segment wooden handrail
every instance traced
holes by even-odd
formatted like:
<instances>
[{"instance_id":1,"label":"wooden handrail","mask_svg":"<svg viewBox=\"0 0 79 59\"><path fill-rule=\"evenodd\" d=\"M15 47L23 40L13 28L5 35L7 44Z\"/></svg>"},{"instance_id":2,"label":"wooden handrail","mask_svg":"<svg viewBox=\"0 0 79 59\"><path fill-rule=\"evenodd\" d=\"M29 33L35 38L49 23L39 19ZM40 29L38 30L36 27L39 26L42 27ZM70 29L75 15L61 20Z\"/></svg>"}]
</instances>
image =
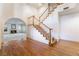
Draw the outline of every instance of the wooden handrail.
<instances>
[{"instance_id":1,"label":"wooden handrail","mask_svg":"<svg viewBox=\"0 0 79 59\"><path fill-rule=\"evenodd\" d=\"M41 22L39 23L42 24L50 30L50 29L53 30L50 28L46 25ZM33 17L38 21L39 21L35 16Z\"/></svg>"},{"instance_id":2,"label":"wooden handrail","mask_svg":"<svg viewBox=\"0 0 79 59\"><path fill-rule=\"evenodd\" d=\"M34 16L30 16L30 17L27 18L29 19L33 17Z\"/></svg>"},{"instance_id":3,"label":"wooden handrail","mask_svg":"<svg viewBox=\"0 0 79 59\"><path fill-rule=\"evenodd\" d=\"M48 7L39 18L39 19L44 15L47 10L48 10L48 14L51 14L51 12L55 11L53 10L57 8L57 6L63 4L61 3L57 4L59 3L55 3L58 5L56 6L51 10L50 9L50 3L48 3ZM46 19L42 20L43 23L44 20ZM48 17L47 15L46 18Z\"/></svg>"},{"instance_id":4,"label":"wooden handrail","mask_svg":"<svg viewBox=\"0 0 79 59\"><path fill-rule=\"evenodd\" d=\"M40 18L44 15L47 10L48 10L48 15L49 13L49 12L53 12L54 10L57 6L53 8L54 9L50 11L50 4L48 4L48 7L46 9L39 18L39 22L40 20ZM29 18L33 17L32 15L31 17L27 17ZM44 21L43 19L42 23ZM59 3L58 5L60 5Z\"/></svg>"},{"instance_id":5,"label":"wooden handrail","mask_svg":"<svg viewBox=\"0 0 79 59\"><path fill-rule=\"evenodd\" d=\"M52 29L50 28L46 25L42 23L40 24L42 24L49 29Z\"/></svg>"},{"instance_id":6,"label":"wooden handrail","mask_svg":"<svg viewBox=\"0 0 79 59\"><path fill-rule=\"evenodd\" d=\"M40 19L49 8L47 8L42 14L39 18Z\"/></svg>"},{"instance_id":7,"label":"wooden handrail","mask_svg":"<svg viewBox=\"0 0 79 59\"><path fill-rule=\"evenodd\" d=\"M40 22L41 25L42 24L47 28L50 30L50 29L53 30L53 29L48 27L48 26L41 22L40 21L40 20L35 17L36 16L32 16L28 18L33 18L33 22L35 18L38 22Z\"/></svg>"},{"instance_id":8,"label":"wooden handrail","mask_svg":"<svg viewBox=\"0 0 79 59\"><path fill-rule=\"evenodd\" d=\"M57 9L57 6L55 7L50 11L50 4L48 4L48 15L47 14L46 18L43 18L45 19L40 22L43 22L49 15L50 14L52 14L49 12L53 12L56 7Z\"/></svg>"},{"instance_id":9,"label":"wooden handrail","mask_svg":"<svg viewBox=\"0 0 79 59\"><path fill-rule=\"evenodd\" d=\"M47 10L50 11L50 3L48 7L39 18L38 20L35 16L28 17L31 18L32 18L32 17L36 19L40 24L42 24L50 30L50 29L53 30L50 28L42 22L40 22L40 19L44 14ZM57 6L53 8L54 10ZM53 11L52 9L51 13ZM33 21L34 21L34 20L33 19ZM43 19L43 21L44 21L44 20Z\"/></svg>"},{"instance_id":10,"label":"wooden handrail","mask_svg":"<svg viewBox=\"0 0 79 59\"><path fill-rule=\"evenodd\" d=\"M40 22L41 21L34 16L35 19Z\"/></svg>"}]
</instances>

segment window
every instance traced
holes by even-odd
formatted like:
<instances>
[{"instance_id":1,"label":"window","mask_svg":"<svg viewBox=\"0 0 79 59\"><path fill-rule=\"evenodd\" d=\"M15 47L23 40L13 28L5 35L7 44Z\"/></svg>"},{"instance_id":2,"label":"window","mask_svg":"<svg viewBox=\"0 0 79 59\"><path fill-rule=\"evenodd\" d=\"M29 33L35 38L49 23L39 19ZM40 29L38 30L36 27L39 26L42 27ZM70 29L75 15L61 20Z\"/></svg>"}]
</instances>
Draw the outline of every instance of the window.
<instances>
[{"instance_id":1,"label":"window","mask_svg":"<svg viewBox=\"0 0 79 59\"><path fill-rule=\"evenodd\" d=\"M25 26L24 24L19 24L18 27L18 32L21 33L25 33L25 29L26 31Z\"/></svg>"},{"instance_id":2,"label":"window","mask_svg":"<svg viewBox=\"0 0 79 59\"><path fill-rule=\"evenodd\" d=\"M11 29L16 29L16 24L11 24Z\"/></svg>"}]
</instances>

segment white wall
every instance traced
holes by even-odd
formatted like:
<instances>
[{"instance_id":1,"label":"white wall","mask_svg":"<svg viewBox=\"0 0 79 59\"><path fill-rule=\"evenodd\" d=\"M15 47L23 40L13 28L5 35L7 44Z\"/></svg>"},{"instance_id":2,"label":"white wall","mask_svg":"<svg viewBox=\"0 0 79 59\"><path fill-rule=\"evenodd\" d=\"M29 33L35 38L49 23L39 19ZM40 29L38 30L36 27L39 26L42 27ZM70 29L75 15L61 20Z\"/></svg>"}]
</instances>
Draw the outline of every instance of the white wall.
<instances>
[{"instance_id":1,"label":"white wall","mask_svg":"<svg viewBox=\"0 0 79 59\"><path fill-rule=\"evenodd\" d=\"M53 37L58 40L59 40L59 16L57 11L54 11L43 23L47 25L48 27L53 29L52 32L52 37Z\"/></svg>"},{"instance_id":2,"label":"white wall","mask_svg":"<svg viewBox=\"0 0 79 59\"><path fill-rule=\"evenodd\" d=\"M37 29L32 26L29 26L29 32L28 33L30 34L28 34L30 38L31 38L40 42L47 44L49 43L48 40L45 39L47 38L43 37L43 36Z\"/></svg>"},{"instance_id":3,"label":"white wall","mask_svg":"<svg viewBox=\"0 0 79 59\"><path fill-rule=\"evenodd\" d=\"M79 41L79 12L75 13L73 13L61 16L60 17L60 26L61 24L60 31L61 29L60 33L61 32L60 34L60 38L66 40L75 41Z\"/></svg>"}]
</instances>

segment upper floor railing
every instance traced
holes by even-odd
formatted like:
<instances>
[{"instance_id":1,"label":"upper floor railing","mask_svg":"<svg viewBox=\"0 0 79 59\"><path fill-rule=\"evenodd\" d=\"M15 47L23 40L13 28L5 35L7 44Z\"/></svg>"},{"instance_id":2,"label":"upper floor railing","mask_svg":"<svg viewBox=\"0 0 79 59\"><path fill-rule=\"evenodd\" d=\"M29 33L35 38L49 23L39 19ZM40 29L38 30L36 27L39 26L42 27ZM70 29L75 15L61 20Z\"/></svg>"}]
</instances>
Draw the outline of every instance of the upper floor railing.
<instances>
[{"instance_id":1,"label":"upper floor railing","mask_svg":"<svg viewBox=\"0 0 79 59\"><path fill-rule=\"evenodd\" d=\"M40 22L43 22L46 18L47 20L47 18L51 13L52 15L52 12L58 7L56 6L63 4L61 3L48 3L48 6L45 10L39 17Z\"/></svg>"}]
</instances>

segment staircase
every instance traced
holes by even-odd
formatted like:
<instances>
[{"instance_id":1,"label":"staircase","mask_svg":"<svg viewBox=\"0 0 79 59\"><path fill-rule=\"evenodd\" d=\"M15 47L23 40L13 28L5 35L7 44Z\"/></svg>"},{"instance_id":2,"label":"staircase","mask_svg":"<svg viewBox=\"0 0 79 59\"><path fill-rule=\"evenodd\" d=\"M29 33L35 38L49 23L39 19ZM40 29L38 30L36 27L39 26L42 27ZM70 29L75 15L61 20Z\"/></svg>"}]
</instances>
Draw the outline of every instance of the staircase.
<instances>
[{"instance_id":1,"label":"staircase","mask_svg":"<svg viewBox=\"0 0 79 59\"><path fill-rule=\"evenodd\" d=\"M32 18L32 24L29 25L32 25L44 38L46 38L47 41L48 39L49 45L50 46L54 46L57 42L57 40L53 37L52 37L51 33L52 35L52 30L54 30L50 28L46 25L40 22L39 19L38 19L34 16L30 17ZM47 29L49 30L44 30Z\"/></svg>"},{"instance_id":2,"label":"staircase","mask_svg":"<svg viewBox=\"0 0 79 59\"><path fill-rule=\"evenodd\" d=\"M45 37L47 38L45 39L49 39L49 35L45 30L44 32L44 28L43 30L39 25L34 25L35 28Z\"/></svg>"},{"instance_id":3,"label":"staircase","mask_svg":"<svg viewBox=\"0 0 79 59\"><path fill-rule=\"evenodd\" d=\"M51 4L48 4L48 8L42 14L39 18L36 18L35 16L32 16L27 19L31 19L31 21L30 22L32 22L32 24L29 24L29 25L33 25L35 29L36 28L38 30L38 32L40 32L42 36L43 35L43 37L45 37L49 41L49 46L52 46L55 45L57 43L57 40L54 37L53 38L51 34L52 34L52 30L54 30L48 27L47 25L43 24L43 22L46 19L50 16L50 14L52 14L52 12L57 8L58 5L60 5L61 3L58 4L58 3L55 3L54 5ZM44 30L48 29L48 32ZM45 28L42 28L45 27ZM41 25L43 25L41 26ZM42 26L44 26L42 27ZM45 29L45 28L47 28ZM53 6L53 7L52 6ZM52 8L51 7L52 7Z\"/></svg>"},{"instance_id":4,"label":"staircase","mask_svg":"<svg viewBox=\"0 0 79 59\"><path fill-rule=\"evenodd\" d=\"M38 25L34 25L34 26L41 34L41 36L42 34L44 38L45 37L48 41L50 38L50 33L47 33L46 30L45 32L43 28L42 28ZM49 43L51 47L52 46L54 45L58 42L52 37L52 41L51 39L52 43L51 41L52 44Z\"/></svg>"},{"instance_id":5,"label":"staircase","mask_svg":"<svg viewBox=\"0 0 79 59\"><path fill-rule=\"evenodd\" d=\"M52 13L58 6L62 4L63 3L50 3L49 2L48 7L39 17L41 23L42 22L49 17Z\"/></svg>"}]
</instances>

